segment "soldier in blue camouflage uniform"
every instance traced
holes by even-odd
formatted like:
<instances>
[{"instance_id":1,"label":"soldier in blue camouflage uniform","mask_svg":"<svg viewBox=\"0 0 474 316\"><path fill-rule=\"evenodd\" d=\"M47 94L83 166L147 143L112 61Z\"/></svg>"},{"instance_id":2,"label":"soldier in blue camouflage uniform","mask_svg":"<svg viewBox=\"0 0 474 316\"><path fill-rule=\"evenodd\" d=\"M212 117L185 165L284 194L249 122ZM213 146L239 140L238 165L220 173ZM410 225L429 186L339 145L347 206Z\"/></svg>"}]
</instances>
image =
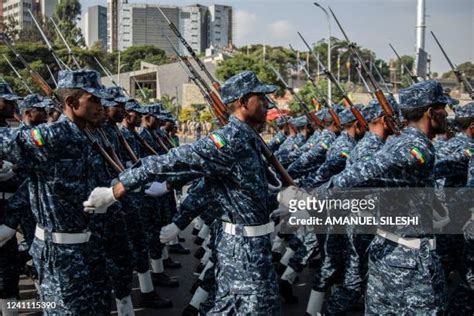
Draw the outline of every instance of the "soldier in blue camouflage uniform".
<instances>
[{"instance_id":1,"label":"soldier in blue camouflage uniform","mask_svg":"<svg viewBox=\"0 0 474 316\"><path fill-rule=\"evenodd\" d=\"M280 147L275 153L275 155L283 166L286 167L293 161L290 158L291 153L299 148L304 145L306 141L310 136L313 131L308 120L306 116L301 116L299 117L290 119L290 123L296 128L297 132L296 136L292 138L287 139Z\"/></svg>"},{"instance_id":2,"label":"soldier in blue camouflage uniform","mask_svg":"<svg viewBox=\"0 0 474 316\"><path fill-rule=\"evenodd\" d=\"M4 242L0 241L0 299L2 312L6 315L11 311L7 311L7 301L14 302L19 293L18 285L19 279L19 267L18 263L19 259L18 253L17 240L15 234L15 230L19 223L19 219L14 225L10 221L6 213L5 205L9 197L15 192L17 185L13 178L15 175L12 169L12 165L10 162L2 161L2 167L0 187L0 223L5 225L0 225L0 234L4 238ZM10 130L7 120L13 118L16 102L19 98L7 83L4 82L0 84L0 130L2 134Z\"/></svg>"},{"instance_id":3,"label":"soldier in blue camouflage uniform","mask_svg":"<svg viewBox=\"0 0 474 316\"><path fill-rule=\"evenodd\" d=\"M276 152L279 148L282 143L286 140L288 132L288 125L287 118L285 117L279 116L275 121L276 126L278 129L277 133L273 136L273 138L267 144L269 148L272 152Z\"/></svg>"},{"instance_id":4,"label":"soldier in blue camouflage uniform","mask_svg":"<svg viewBox=\"0 0 474 316\"><path fill-rule=\"evenodd\" d=\"M333 314L345 312L351 309L366 289L366 279L368 258L367 255L368 247L373 238L373 235L357 231L357 227L348 224L347 229L347 243L345 248L347 252L344 261L344 277L341 285L333 289L330 296L327 298L325 312L327 314ZM369 103L367 107L363 108L362 113L368 124L369 129L361 140L357 144L352 151L342 174L351 172L351 166L359 161L373 159L374 155L381 149L387 138L392 132L387 126L382 108L377 100L373 99ZM387 95L387 99L395 113L399 112L398 105L393 97ZM351 214L351 216L360 216L355 214Z\"/></svg>"},{"instance_id":5,"label":"soldier in blue camouflage uniform","mask_svg":"<svg viewBox=\"0 0 474 316\"><path fill-rule=\"evenodd\" d=\"M219 202L218 206L222 211L223 233L216 247L218 252L217 293L214 306L210 314L248 313L269 315L280 314L280 307L274 269L271 260L271 248L270 235L273 225L269 220L270 210L273 206L268 193L267 167L261 156L261 141L255 134L253 128L265 123L268 103L265 94L274 92L277 87L260 83L253 72L246 71L229 79L221 88L221 95L224 103L228 105L232 114L227 126L192 144L173 149L166 155L148 157L120 175L120 183L115 185L112 193L110 188L96 188L87 201L88 206L103 208L115 202L115 197L120 198L128 191L152 181L163 181L170 177L198 177L207 176L211 182L217 181L210 192Z\"/></svg>"},{"instance_id":6,"label":"soldier in blue camouflage uniform","mask_svg":"<svg viewBox=\"0 0 474 316\"><path fill-rule=\"evenodd\" d=\"M432 226L432 209L424 206L425 200L413 201L412 215L418 216L420 224L416 226L406 226L394 227L389 231L379 229L369 249L369 272L366 299L366 314L385 314L389 313L404 314L419 313L426 314L441 313L445 307L445 284L440 259L436 253L434 237L429 230ZM441 85L435 81L423 81L400 91L400 106L403 116L409 124L398 137L389 138L387 142L373 159L360 161L353 165L350 172L336 176L332 183L337 187L434 187L433 171L435 160L434 149L430 139L444 131L446 124L446 104L454 103L452 99L444 95ZM382 205L389 211L397 205Z\"/></svg>"},{"instance_id":7,"label":"soldier in blue camouflage uniform","mask_svg":"<svg viewBox=\"0 0 474 316\"><path fill-rule=\"evenodd\" d=\"M10 158L21 168L34 175L29 183L31 205L37 224L34 240L30 250L36 270L39 276L41 301L57 303L55 307L45 310L45 313L95 315L103 312L94 310L92 288L88 243L90 236L88 228L88 214L84 212L82 202L84 198L97 183L88 162L91 146L83 132L86 123L97 123L102 119L103 111L100 98L106 96L99 82L99 75L96 71L81 70L73 72L60 70L58 77L58 91L65 114L56 123L49 125L40 125L31 130L20 130L9 135L2 134L2 156ZM105 209L98 209L97 212L105 212ZM74 283L70 280L81 280Z\"/></svg>"},{"instance_id":8,"label":"soldier in blue camouflage uniform","mask_svg":"<svg viewBox=\"0 0 474 316\"><path fill-rule=\"evenodd\" d=\"M466 186L469 160L474 152L474 136L473 132L474 112L474 101L463 106L457 106L455 109L455 120L461 132L441 145L438 150L435 168L435 176L436 180L443 184L443 188L449 188L462 187ZM459 245L463 242L463 237L460 233L459 235L440 235L437 240L437 250L441 257L446 276L449 276L450 272L458 269L457 265L461 263L462 249ZM451 214L451 221L446 229L462 232L459 228L465 224L470 215L469 210L462 210L463 202L458 199L456 195L448 194L445 201Z\"/></svg>"},{"instance_id":9,"label":"soldier in blue camouflage uniform","mask_svg":"<svg viewBox=\"0 0 474 316\"><path fill-rule=\"evenodd\" d=\"M324 115L322 121L326 128L321 133L318 142L302 155L288 167L288 172L294 179L298 179L315 171L317 171L326 158L326 153L339 134L340 130L330 115Z\"/></svg>"}]
</instances>

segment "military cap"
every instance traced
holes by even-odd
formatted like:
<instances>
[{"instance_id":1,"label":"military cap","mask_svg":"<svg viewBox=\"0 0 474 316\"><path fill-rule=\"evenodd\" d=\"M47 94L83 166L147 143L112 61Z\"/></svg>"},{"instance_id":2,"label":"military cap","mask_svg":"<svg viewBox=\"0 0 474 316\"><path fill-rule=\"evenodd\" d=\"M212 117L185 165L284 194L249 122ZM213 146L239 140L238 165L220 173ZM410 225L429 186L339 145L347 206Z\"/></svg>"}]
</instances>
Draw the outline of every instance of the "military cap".
<instances>
[{"instance_id":1,"label":"military cap","mask_svg":"<svg viewBox=\"0 0 474 316\"><path fill-rule=\"evenodd\" d=\"M368 105L362 109L362 114L367 121L368 122L374 121L376 119L384 115L384 112L380 104L376 98L375 98L370 101ZM391 106L396 116L399 112L399 108L397 103L395 99L390 95L386 95L387 100Z\"/></svg>"},{"instance_id":2,"label":"military cap","mask_svg":"<svg viewBox=\"0 0 474 316\"><path fill-rule=\"evenodd\" d=\"M295 118L291 118L289 122L297 128L301 128L307 125L308 125L308 121L307 117L303 115Z\"/></svg>"},{"instance_id":3,"label":"military cap","mask_svg":"<svg viewBox=\"0 0 474 316\"><path fill-rule=\"evenodd\" d=\"M399 98L400 100L400 107L403 109L411 109L423 107L432 105L437 104L447 104L451 105L456 104L457 100L454 99L445 94L441 85L438 81L432 80L425 81L419 82L405 89L400 90Z\"/></svg>"},{"instance_id":4,"label":"military cap","mask_svg":"<svg viewBox=\"0 0 474 316\"><path fill-rule=\"evenodd\" d=\"M84 69L71 71L69 70L60 70L58 74L58 88L79 88L95 96L101 98L110 99L113 97L106 92L100 81L100 75L97 71Z\"/></svg>"},{"instance_id":5,"label":"military cap","mask_svg":"<svg viewBox=\"0 0 474 316\"><path fill-rule=\"evenodd\" d=\"M135 99L131 97L125 95L123 88L118 86L112 86L107 88L106 87L106 92L111 95L115 102L125 103L131 101Z\"/></svg>"},{"instance_id":6,"label":"military cap","mask_svg":"<svg viewBox=\"0 0 474 316\"><path fill-rule=\"evenodd\" d=\"M332 108L336 113L336 114L340 115L338 114L343 111L346 108L341 104L334 104L332 107Z\"/></svg>"},{"instance_id":7,"label":"military cap","mask_svg":"<svg viewBox=\"0 0 474 316\"><path fill-rule=\"evenodd\" d=\"M49 101L45 100L41 95L37 94L28 94L23 100L18 103L18 107L20 110L24 110L30 108L45 108L49 107Z\"/></svg>"},{"instance_id":8,"label":"military cap","mask_svg":"<svg viewBox=\"0 0 474 316\"><path fill-rule=\"evenodd\" d=\"M0 98L3 98L10 101L15 101L20 99L20 97L14 93L12 89L8 83L4 82L0 83Z\"/></svg>"},{"instance_id":9,"label":"military cap","mask_svg":"<svg viewBox=\"0 0 474 316\"><path fill-rule=\"evenodd\" d=\"M317 118L322 121L328 121L332 119L327 108L323 108L317 112L316 113Z\"/></svg>"},{"instance_id":10,"label":"military cap","mask_svg":"<svg viewBox=\"0 0 474 316\"><path fill-rule=\"evenodd\" d=\"M280 116L276 118L275 122L277 127L281 127L285 125L287 123L287 119L283 116Z\"/></svg>"},{"instance_id":11,"label":"military cap","mask_svg":"<svg viewBox=\"0 0 474 316\"><path fill-rule=\"evenodd\" d=\"M250 71L244 71L230 78L222 85L220 89L220 93L222 100L224 104L228 104L240 98L241 97L251 93L259 93L268 94L274 92L277 88L277 86L269 84L265 84L260 81L259 80L254 72Z\"/></svg>"},{"instance_id":12,"label":"military cap","mask_svg":"<svg viewBox=\"0 0 474 316\"><path fill-rule=\"evenodd\" d=\"M338 114L339 118L341 122L341 125L345 125L353 122L357 119L356 118L353 114L350 108L346 108ZM364 117L363 111L362 113L364 106L361 104L358 104L354 105L361 113Z\"/></svg>"},{"instance_id":13,"label":"military cap","mask_svg":"<svg viewBox=\"0 0 474 316\"><path fill-rule=\"evenodd\" d=\"M147 109L141 106L134 100L130 101L125 104L125 109L128 113L128 111L133 111L141 114L145 114L147 113Z\"/></svg>"},{"instance_id":14,"label":"military cap","mask_svg":"<svg viewBox=\"0 0 474 316\"><path fill-rule=\"evenodd\" d=\"M462 106L457 106L455 109L455 118L474 118L474 102L470 102Z\"/></svg>"},{"instance_id":15,"label":"military cap","mask_svg":"<svg viewBox=\"0 0 474 316\"><path fill-rule=\"evenodd\" d=\"M114 100L102 99L101 100L101 104L105 107L113 107L118 106L119 103Z\"/></svg>"}]
</instances>

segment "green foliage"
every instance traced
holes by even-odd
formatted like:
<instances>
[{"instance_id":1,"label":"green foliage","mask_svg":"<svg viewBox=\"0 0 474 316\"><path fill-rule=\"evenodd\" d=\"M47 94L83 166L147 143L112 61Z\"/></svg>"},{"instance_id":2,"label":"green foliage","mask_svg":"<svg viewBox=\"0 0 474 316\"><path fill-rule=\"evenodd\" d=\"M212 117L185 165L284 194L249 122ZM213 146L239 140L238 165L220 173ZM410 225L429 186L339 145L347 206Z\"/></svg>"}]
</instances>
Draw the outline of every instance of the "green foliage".
<instances>
[{"instance_id":1,"label":"green foliage","mask_svg":"<svg viewBox=\"0 0 474 316\"><path fill-rule=\"evenodd\" d=\"M211 122L212 120L212 114L207 110L200 112L200 116L199 120L202 122Z\"/></svg>"},{"instance_id":2,"label":"green foliage","mask_svg":"<svg viewBox=\"0 0 474 316\"><path fill-rule=\"evenodd\" d=\"M170 62L163 50L155 46L151 45L135 45L137 46L132 46L121 52L120 55L121 72L126 72L140 69L140 62L143 61L151 63L158 65L165 64ZM114 53L114 61L115 65L112 69L117 69L118 57L118 53Z\"/></svg>"},{"instance_id":3,"label":"green foliage","mask_svg":"<svg viewBox=\"0 0 474 316\"><path fill-rule=\"evenodd\" d=\"M154 96L153 90L146 87L142 87L141 91L136 92L136 97L137 95L142 102L143 103L149 103L150 101ZM139 89L137 86L136 89Z\"/></svg>"},{"instance_id":4,"label":"green foliage","mask_svg":"<svg viewBox=\"0 0 474 316\"><path fill-rule=\"evenodd\" d=\"M183 108L180 112L179 117L179 121L183 122L188 121L190 121L192 118L192 113L193 113L196 111L191 108Z\"/></svg>"},{"instance_id":5,"label":"green foliage","mask_svg":"<svg viewBox=\"0 0 474 316\"><path fill-rule=\"evenodd\" d=\"M177 108L176 97L167 95L166 94L162 96L161 100L160 100L165 108L172 113L176 113Z\"/></svg>"},{"instance_id":6,"label":"green foliage","mask_svg":"<svg viewBox=\"0 0 474 316\"><path fill-rule=\"evenodd\" d=\"M81 3L77 0L62 0L56 7L54 15L58 25L58 27L69 45L74 46L84 46L85 42L80 28L76 23L80 20L81 12ZM62 45L61 39L58 36L55 44Z\"/></svg>"},{"instance_id":7,"label":"green foliage","mask_svg":"<svg viewBox=\"0 0 474 316\"><path fill-rule=\"evenodd\" d=\"M464 73L467 78L474 78L474 65L473 63L468 61L458 65L459 70ZM441 78L445 78L456 79L456 78L453 71L451 71L444 73Z\"/></svg>"}]
</instances>

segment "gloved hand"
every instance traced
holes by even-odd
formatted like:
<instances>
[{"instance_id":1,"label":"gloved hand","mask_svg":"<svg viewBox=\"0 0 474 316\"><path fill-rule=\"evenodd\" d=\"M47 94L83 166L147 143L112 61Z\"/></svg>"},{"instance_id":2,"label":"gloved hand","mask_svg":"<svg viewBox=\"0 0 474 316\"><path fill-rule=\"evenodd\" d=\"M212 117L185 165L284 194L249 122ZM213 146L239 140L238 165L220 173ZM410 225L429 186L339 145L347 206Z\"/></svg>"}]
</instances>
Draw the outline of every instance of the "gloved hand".
<instances>
[{"instance_id":1,"label":"gloved hand","mask_svg":"<svg viewBox=\"0 0 474 316\"><path fill-rule=\"evenodd\" d=\"M286 207L287 208L288 208L291 200L302 200L312 196L304 190L299 188L295 186L289 186L283 190L279 193L278 194L277 199L281 205Z\"/></svg>"},{"instance_id":2,"label":"gloved hand","mask_svg":"<svg viewBox=\"0 0 474 316\"><path fill-rule=\"evenodd\" d=\"M268 167L267 170L269 175L268 182L268 186L269 190L278 192L282 187L282 182L281 182L276 174L271 167Z\"/></svg>"},{"instance_id":3,"label":"gloved hand","mask_svg":"<svg viewBox=\"0 0 474 316\"><path fill-rule=\"evenodd\" d=\"M0 169L0 182L6 181L12 178L15 174L12 169L13 169L13 165L11 162L7 161L2 161L2 165Z\"/></svg>"},{"instance_id":4,"label":"gloved hand","mask_svg":"<svg viewBox=\"0 0 474 316\"><path fill-rule=\"evenodd\" d=\"M160 232L160 242L164 244L171 241L175 239L181 231L174 223L172 223L162 227L162 228Z\"/></svg>"},{"instance_id":5,"label":"gloved hand","mask_svg":"<svg viewBox=\"0 0 474 316\"><path fill-rule=\"evenodd\" d=\"M84 211L90 213L105 213L107 210L107 208L117 201L113 193L113 188L111 187L105 188L107 187L96 187L91 193L88 198L88 200L83 203Z\"/></svg>"},{"instance_id":6,"label":"gloved hand","mask_svg":"<svg viewBox=\"0 0 474 316\"><path fill-rule=\"evenodd\" d=\"M115 179L112 179L110 184L111 186L112 187L119 182L119 179L117 178L113 178Z\"/></svg>"},{"instance_id":7,"label":"gloved hand","mask_svg":"<svg viewBox=\"0 0 474 316\"><path fill-rule=\"evenodd\" d=\"M15 235L16 231L16 230L9 227L5 225L0 225L0 247L1 247L6 243Z\"/></svg>"},{"instance_id":8,"label":"gloved hand","mask_svg":"<svg viewBox=\"0 0 474 316\"><path fill-rule=\"evenodd\" d=\"M290 213L288 208L282 205L280 205L279 208L278 208L273 211L272 212L269 217L271 219L279 217L283 217L289 215Z\"/></svg>"},{"instance_id":9,"label":"gloved hand","mask_svg":"<svg viewBox=\"0 0 474 316\"><path fill-rule=\"evenodd\" d=\"M153 197L159 197L169 192L166 181L164 182L153 182L150 186L149 188L144 191L146 195Z\"/></svg>"}]
</instances>

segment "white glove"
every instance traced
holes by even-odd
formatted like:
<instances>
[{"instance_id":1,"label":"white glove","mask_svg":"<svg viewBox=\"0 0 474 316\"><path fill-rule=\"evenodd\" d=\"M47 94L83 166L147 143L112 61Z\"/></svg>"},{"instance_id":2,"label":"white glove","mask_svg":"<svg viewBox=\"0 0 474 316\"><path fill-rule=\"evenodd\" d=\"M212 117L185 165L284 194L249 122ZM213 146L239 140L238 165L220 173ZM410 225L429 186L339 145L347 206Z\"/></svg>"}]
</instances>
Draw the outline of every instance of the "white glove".
<instances>
[{"instance_id":1,"label":"white glove","mask_svg":"<svg viewBox=\"0 0 474 316\"><path fill-rule=\"evenodd\" d=\"M0 247L1 247L6 243L15 235L16 231L16 230L9 227L5 225L0 225Z\"/></svg>"},{"instance_id":2,"label":"white glove","mask_svg":"<svg viewBox=\"0 0 474 316\"><path fill-rule=\"evenodd\" d=\"M88 200L83 203L84 211L90 213L105 213L107 210L107 208L117 201L113 193L113 188L111 187L105 188L107 187L96 187L91 193L88 198Z\"/></svg>"},{"instance_id":3,"label":"white glove","mask_svg":"<svg viewBox=\"0 0 474 316\"><path fill-rule=\"evenodd\" d=\"M159 197L169 192L166 181L164 182L153 182L150 186L149 188L144 191L146 195L153 197Z\"/></svg>"},{"instance_id":4,"label":"white glove","mask_svg":"<svg viewBox=\"0 0 474 316\"><path fill-rule=\"evenodd\" d=\"M13 168L13 164L11 162L7 161L3 161L2 163L2 167L0 169L0 182L6 181L12 178L15 174L12 169Z\"/></svg>"},{"instance_id":5,"label":"white glove","mask_svg":"<svg viewBox=\"0 0 474 316\"><path fill-rule=\"evenodd\" d=\"M174 223L172 223L162 227L162 228L160 232L160 242L164 244L171 241L176 238L181 231Z\"/></svg>"},{"instance_id":6,"label":"white glove","mask_svg":"<svg viewBox=\"0 0 474 316\"><path fill-rule=\"evenodd\" d=\"M282 184L281 182L272 168L268 167L267 169L271 175L273 175L274 180L276 180L278 184L277 186L272 185L270 182L268 182L268 186L269 190L274 191L280 191L281 187L282 189Z\"/></svg>"},{"instance_id":7,"label":"white glove","mask_svg":"<svg viewBox=\"0 0 474 316\"><path fill-rule=\"evenodd\" d=\"M279 208L275 209L270 215L270 219L272 219L278 217L283 217L289 215L290 213L288 208L282 205L280 205Z\"/></svg>"},{"instance_id":8,"label":"white glove","mask_svg":"<svg viewBox=\"0 0 474 316\"><path fill-rule=\"evenodd\" d=\"M291 200L302 200L312 196L304 190L299 188L295 186L289 186L283 190L279 193L278 194L277 199L281 205L287 208L288 208Z\"/></svg>"}]
</instances>

